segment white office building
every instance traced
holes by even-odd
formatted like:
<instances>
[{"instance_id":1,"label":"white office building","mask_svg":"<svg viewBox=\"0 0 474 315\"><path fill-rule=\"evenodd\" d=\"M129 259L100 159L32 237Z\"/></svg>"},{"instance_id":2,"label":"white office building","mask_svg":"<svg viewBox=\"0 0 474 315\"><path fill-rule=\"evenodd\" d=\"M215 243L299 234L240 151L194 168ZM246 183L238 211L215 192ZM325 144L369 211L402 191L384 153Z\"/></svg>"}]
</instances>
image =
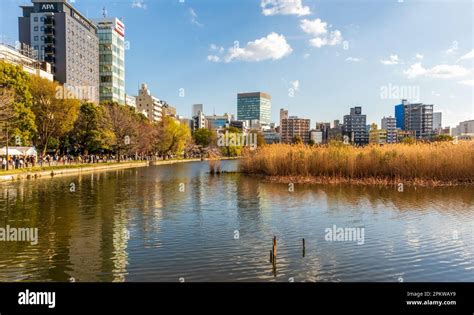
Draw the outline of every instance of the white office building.
<instances>
[{"instance_id":1,"label":"white office building","mask_svg":"<svg viewBox=\"0 0 474 315\"><path fill-rule=\"evenodd\" d=\"M159 99L153 96L148 88L147 84L142 84L137 97L136 98L136 108L138 112L146 113L146 115L150 120L155 121L161 121L163 116L163 102Z\"/></svg>"}]
</instances>

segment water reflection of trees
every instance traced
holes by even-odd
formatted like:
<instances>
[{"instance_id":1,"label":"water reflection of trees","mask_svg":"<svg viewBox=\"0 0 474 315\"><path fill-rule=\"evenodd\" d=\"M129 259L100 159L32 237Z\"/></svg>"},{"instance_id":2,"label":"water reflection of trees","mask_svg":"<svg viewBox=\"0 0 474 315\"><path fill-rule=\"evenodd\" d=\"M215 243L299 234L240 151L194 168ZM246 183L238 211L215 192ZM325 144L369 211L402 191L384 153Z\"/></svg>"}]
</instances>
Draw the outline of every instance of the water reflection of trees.
<instances>
[{"instance_id":1,"label":"water reflection of trees","mask_svg":"<svg viewBox=\"0 0 474 315\"><path fill-rule=\"evenodd\" d=\"M0 247L0 262L10 264L10 268L2 269L0 273L3 279L9 279L10 275L17 273L14 280L41 280L70 281L71 277L78 281L124 281L128 256L126 252L128 239L127 232L128 213L121 207L128 198L127 189L116 184L121 177L128 176L128 171L121 171L90 174L73 177L62 177L49 180L25 181L7 185L8 189L17 191L16 198L1 199L1 208L6 214L0 221L1 226L38 227L39 243L35 246L20 242L1 242ZM74 183L74 191L71 191L71 183ZM24 270L16 273L15 270Z\"/></svg>"},{"instance_id":2,"label":"water reflection of trees","mask_svg":"<svg viewBox=\"0 0 474 315\"><path fill-rule=\"evenodd\" d=\"M459 213L472 211L474 208L474 187L470 186L440 187L404 187L403 192L399 192L397 187L386 187L359 185L313 185L295 184L295 188L294 192L289 193L287 184L277 184L268 182L260 186L261 194L266 193L273 198L277 198L283 207L292 205L299 200L311 199L318 200L322 198L326 200L328 207L335 208L342 206L351 207L356 207L368 202L373 209L382 207L391 208L395 208L401 211L422 211L429 208L438 211Z\"/></svg>"}]
</instances>

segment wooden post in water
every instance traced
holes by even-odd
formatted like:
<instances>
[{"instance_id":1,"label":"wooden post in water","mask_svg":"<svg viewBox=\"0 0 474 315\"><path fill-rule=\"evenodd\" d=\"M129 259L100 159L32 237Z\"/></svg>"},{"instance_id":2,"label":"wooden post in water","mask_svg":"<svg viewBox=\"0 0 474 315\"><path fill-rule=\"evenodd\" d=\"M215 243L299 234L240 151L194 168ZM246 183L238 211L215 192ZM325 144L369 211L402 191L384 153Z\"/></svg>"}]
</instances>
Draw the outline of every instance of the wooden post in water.
<instances>
[{"instance_id":1,"label":"wooden post in water","mask_svg":"<svg viewBox=\"0 0 474 315\"><path fill-rule=\"evenodd\" d=\"M271 253L272 269L274 277L276 277L276 265L277 247L276 236L274 236L273 239L273 244Z\"/></svg>"},{"instance_id":2,"label":"wooden post in water","mask_svg":"<svg viewBox=\"0 0 474 315\"><path fill-rule=\"evenodd\" d=\"M276 260L277 252L277 245L276 236L274 236L273 241L273 249L272 247L273 258L274 262Z\"/></svg>"},{"instance_id":3,"label":"wooden post in water","mask_svg":"<svg viewBox=\"0 0 474 315\"><path fill-rule=\"evenodd\" d=\"M305 257L305 240L303 237L302 242L303 247L302 256Z\"/></svg>"}]
</instances>

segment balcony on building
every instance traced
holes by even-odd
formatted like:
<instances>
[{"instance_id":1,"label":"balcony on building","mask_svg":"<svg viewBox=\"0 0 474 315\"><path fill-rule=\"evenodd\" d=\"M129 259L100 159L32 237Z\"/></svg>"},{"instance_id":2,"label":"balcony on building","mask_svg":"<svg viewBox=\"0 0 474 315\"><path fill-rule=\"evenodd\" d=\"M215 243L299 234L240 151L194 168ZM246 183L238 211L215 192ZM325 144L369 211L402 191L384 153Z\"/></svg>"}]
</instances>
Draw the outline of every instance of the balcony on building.
<instances>
[{"instance_id":1,"label":"balcony on building","mask_svg":"<svg viewBox=\"0 0 474 315\"><path fill-rule=\"evenodd\" d=\"M44 61L48 62L52 64L56 63L55 62L55 57L52 55L46 55L44 59Z\"/></svg>"},{"instance_id":2,"label":"balcony on building","mask_svg":"<svg viewBox=\"0 0 474 315\"><path fill-rule=\"evenodd\" d=\"M55 54L55 52L56 52L54 47L52 46L46 46L44 49L45 54L48 55Z\"/></svg>"},{"instance_id":3,"label":"balcony on building","mask_svg":"<svg viewBox=\"0 0 474 315\"><path fill-rule=\"evenodd\" d=\"M55 21L53 17L46 17L44 20L44 24L47 26L53 26L55 25Z\"/></svg>"},{"instance_id":4,"label":"balcony on building","mask_svg":"<svg viewBox=\"0 0 474 315\"><path fill-rule=\"evenodd\" d=\"M45 41L44 41L46 45L55 45L55 41L54 37L50 36L46 36L45 39Z\"/></svg>"},{"instance_id":5,"label":"balcony on building","mask_svg":"<svg viewBox=\"0 0 474 315\"><path fill-rule=\"evenodd\" d=\"M49 26L45 28L44 31L45 35L53 35L54 37L55 33L55 29L53 27Z\"/></svg>"}]
</instances>

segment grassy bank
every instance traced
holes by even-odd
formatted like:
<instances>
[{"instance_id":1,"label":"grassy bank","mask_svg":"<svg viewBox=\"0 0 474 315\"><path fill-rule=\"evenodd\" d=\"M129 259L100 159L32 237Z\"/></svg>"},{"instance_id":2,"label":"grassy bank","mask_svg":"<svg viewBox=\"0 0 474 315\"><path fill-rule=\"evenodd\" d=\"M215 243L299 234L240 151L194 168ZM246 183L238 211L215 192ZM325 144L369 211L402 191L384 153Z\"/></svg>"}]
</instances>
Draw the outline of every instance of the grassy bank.
<instances>
[{"instance_id":1,"label":"grassy bank","mask_svg":"<svg viewBox=\"0 0 474 315\"><path fill-rule=\"evenodd\" d=\"M454 144L445 141L444 143L396 144L381 146L356 147L343 145L337 145L317 147L279 144L261 147L257 152L250 153L241 160L240 169L242 173L262 175L273 181L282 182L305 183L329 183L382 184L391 184L404 183L418 185L443 185L474 184L474 142L461 142Z\"/></svg>"}]
</instances>

